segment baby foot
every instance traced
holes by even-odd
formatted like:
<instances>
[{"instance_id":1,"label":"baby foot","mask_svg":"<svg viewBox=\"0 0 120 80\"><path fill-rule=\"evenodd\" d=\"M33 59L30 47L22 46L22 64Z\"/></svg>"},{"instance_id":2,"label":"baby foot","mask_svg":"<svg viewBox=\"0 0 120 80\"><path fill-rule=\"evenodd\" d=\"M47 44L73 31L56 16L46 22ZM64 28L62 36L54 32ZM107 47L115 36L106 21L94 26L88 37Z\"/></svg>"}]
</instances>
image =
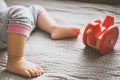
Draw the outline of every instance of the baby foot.
<instances>
[{"instance_id":1,"label":"baby foot","mask_svg":"<svg viewBox=\"0 0 120 80\"><path fill-rule=\"evenodd\" d=\"M67 27L61 26L63 27L55 27L52 32L51 34L51 38L54 39L61 39L73 37L77 37L80 33L80 29L78 28L71 27Z\"/></svg>"},{"instance_id":2,"label":"baby foot","mask_svg":"<svg viewBox=\"0 0 120 80\"><path fill-rule=\"evenodd\" d=\"M33 63L28 61L23 58L16 58L18 59L13 59L8 61L6 68L7 71L18 74L23 75L21 76L33 77L42 75L44 72L40 67Z\"/></svg>"}]
</instances>

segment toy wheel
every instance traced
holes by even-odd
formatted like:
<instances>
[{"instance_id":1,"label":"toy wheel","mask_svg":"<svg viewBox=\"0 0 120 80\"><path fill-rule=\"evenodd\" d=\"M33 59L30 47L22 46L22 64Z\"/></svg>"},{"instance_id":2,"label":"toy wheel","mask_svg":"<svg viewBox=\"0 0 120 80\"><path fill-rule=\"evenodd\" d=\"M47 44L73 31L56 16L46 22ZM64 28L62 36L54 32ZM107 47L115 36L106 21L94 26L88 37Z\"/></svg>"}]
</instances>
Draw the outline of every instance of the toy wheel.
<instances>
[{"instance_id":1,"label":"toy wheel","mask_svg":"<svg viewBox=\"0 0 120 80\"><path fill-rule=\"evenodd\" d=\"M111 27L107 29L104 34L100 42L99 50L102 55L104 55L111 51L114 47L118 38L119 33L119 29L116 27Z\"/></svg>"}]
</instances>

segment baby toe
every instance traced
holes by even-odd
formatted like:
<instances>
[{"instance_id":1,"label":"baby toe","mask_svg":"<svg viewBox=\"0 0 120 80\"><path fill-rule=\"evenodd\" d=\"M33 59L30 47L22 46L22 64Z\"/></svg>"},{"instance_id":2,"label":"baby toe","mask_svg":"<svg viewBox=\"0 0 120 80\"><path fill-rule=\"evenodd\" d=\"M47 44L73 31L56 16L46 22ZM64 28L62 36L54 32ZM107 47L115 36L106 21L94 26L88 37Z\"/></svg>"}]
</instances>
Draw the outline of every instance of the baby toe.
<instances>
[{"instance_id":1,"label":"baby toe","mask_svg":"<svg viewBox=\"0 0 120 80\"><path fill-rule=\"evenodd\" d=\"M78 36L80 33L80 29L79 28L75 28L74 30L75 34L75 36Z\"/></svg>"},{"instance_id":2,"label":"baby toe","mask_svg":"<svg viewBox=\"0 0 120 80\"><path fill-rule=\"evenodd\" d=\"M24 75L28 77L31 77L31 73L30 75L29 71L25 71L25 74Z\"/></svg>"},{"instance_id":3,"label":"baby toe","mask_svg":"<svg viewBox=\"0 0 120 80\"><path fill-rule=\"evenodd\" d=\"M31 75L31 77L37 76L36 75L36 74L35 70L31 69L28 70Z\"/></svg>"}]
</instances>

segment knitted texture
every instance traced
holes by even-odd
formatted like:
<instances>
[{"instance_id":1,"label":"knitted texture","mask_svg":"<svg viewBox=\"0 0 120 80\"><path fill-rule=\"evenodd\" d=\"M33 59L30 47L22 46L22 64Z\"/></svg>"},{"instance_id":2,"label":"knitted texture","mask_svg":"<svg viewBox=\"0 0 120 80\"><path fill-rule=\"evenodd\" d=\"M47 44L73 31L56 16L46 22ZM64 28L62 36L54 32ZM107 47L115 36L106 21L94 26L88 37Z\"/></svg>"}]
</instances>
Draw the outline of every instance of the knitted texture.
<instances>
[{"instance_id":1,"label":"knitted texture","mask_svg":"<svg viewBox=\"0 0 120 80\"><path fill-rule=\"evenodd\" d=\"M45 71L45 73L41 76L33 78L28 78L24 77L14 74L5 71L5 67L7 60L7 54L5 50L0 52L0 80L120 80L120 36L115 46L113 51L112 51L108 54L104 56L102 56L95 50L89 47L85 47L82 41L83 33L86 26L91 20L95 19L99 19L103 21L107 14L108 15L113 15L115 18L115 23L119 28L120 29L120 6L114 6L99 4L84 3L80 2L70 1L59 1L33 0L28 0L30 1L24 0L19 0L19 2L14 0L7 0L7 3L9 3L9 6L13 4L19 4L23 5L28 6L34 3L39 4L43 6L47 9L49 14L56 20L58 24L62 24L76 26L80 27L81 31L80 35L76 38L72 38L61 40L51 40L49 34L40 30L35 30L28 41L27 42L25 48L25 58L41 66Z\"/></svg>"}]
</instances>

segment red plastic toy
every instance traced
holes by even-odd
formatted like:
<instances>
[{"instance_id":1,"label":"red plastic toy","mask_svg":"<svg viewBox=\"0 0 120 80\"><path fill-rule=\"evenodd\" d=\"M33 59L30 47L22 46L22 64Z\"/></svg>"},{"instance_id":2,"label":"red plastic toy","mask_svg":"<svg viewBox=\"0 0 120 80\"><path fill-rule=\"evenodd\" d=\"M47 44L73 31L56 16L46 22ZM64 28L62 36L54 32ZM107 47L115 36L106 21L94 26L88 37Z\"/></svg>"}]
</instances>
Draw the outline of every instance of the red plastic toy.
<instances>
[{"instance_id":1,"label":"red plastic toy","mask_svg":"<svg viewBox=\"0 0 120 80\"><path fill-rule=\"evenodd\" d=\"M117 40L118 40L119 32L119 31L118 27L114 25L114 17L110 16L107 16L102 24L101 20L95 20L89 23L86 28L83 35L83 43L87 46L89 46L96 49L103 55L107 54L108 53L113 49L115 45Z\"/></svg>"}]
</instances>

